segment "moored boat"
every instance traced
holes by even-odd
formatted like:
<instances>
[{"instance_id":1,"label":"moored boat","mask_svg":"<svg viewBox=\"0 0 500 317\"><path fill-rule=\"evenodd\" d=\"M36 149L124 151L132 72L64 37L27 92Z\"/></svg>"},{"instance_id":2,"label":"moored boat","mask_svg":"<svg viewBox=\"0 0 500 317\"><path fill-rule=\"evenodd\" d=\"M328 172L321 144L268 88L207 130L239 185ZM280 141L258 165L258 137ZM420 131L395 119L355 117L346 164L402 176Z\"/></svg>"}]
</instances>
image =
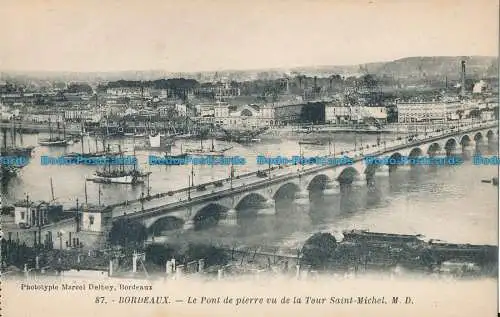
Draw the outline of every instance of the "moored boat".
<instances>
[{"instance_id":1,"label":"moored boat","mask_svg":"<svg viewBox=\"0 0 500 317\"><path fill-rule=\"evenodd\" d=\"M69 145L69 141L65 139L56 138L50 139L50 138L48 139L43 139L38 141L39 145L44 146L67 146Z\"/></svg>"},{"instance_id":2,"label":"moored boat","mask_svg":"<svg viewBox=\"0 0 500 317\"><path fill-rule=\"evenodd\" d=\"M88 179L96 183L100 183L127 184L137 184L144 183L146 177L152 173L148 172L142 172L135 170L129 171L96 171L92 177Z\"/></svg>"},{"instance_id":3,"label":"moored boat","mask_svg":"<svg viewBox=\"0 0 500 317\"><path fill-rule=\"evenodd\" d=\"M25 147L8 147L1 150L0 153L3 156L14 156L31 157L32 152L34 148L33 146L29 146Z\"/></svg>"},{"instance_id":4,"label":"moored boat","mask_svg":"<svg viewBox=\"0 0 500 317\"><path fill-rule=\"evenodd\" d=\"M319 140L302 140L298 142L301 145L324 145L325 143L323 141Z\"/></svg>"}]
</instances>

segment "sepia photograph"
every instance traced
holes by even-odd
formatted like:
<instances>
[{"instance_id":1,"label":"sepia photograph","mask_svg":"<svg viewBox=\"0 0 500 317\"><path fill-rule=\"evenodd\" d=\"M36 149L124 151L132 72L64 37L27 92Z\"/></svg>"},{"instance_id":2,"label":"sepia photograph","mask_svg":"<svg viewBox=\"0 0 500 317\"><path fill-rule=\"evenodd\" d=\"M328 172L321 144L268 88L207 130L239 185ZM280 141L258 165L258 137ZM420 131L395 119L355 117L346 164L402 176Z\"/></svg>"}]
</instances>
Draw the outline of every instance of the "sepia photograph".
<instances>
[{"instance_id":1,"label":"sepia photograph","mask_svg":"<svg viewBox=\"0 0 500 317\"><path fill-rule=\"evenodd\" d=\"M0 316L233 316L276 315L301 316L492 316L498 314L499 228L499 2L494 0L351 1L333 0L232 1L110 0L2 0L0 12L0 204Z\"/></svg>"}]
</instances>

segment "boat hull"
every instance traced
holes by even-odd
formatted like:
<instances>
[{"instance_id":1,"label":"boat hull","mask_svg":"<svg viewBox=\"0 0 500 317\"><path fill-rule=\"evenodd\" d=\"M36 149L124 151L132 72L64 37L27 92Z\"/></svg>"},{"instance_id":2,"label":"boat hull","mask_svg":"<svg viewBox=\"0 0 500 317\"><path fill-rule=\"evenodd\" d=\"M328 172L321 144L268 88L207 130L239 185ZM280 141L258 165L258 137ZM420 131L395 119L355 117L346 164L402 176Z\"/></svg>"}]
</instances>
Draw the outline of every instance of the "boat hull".
<instances>
[{"instance_id":1,"label":"boat hull","mask_svg":"<svg viewBox=\"0 0 500 317\"><path fill-rule=\"evenodd\" d=\"M83 158L92 158L111 157L118 156L122 154L123 153L118 152L114 153L106 152L96 152L94 153L69 153L64 155L65 157L70 158L82 157Z\"/></svg>"},{"instance_id":2,"label":"boat hull","mask_svg":"<svg viewBox=\"0 0 500 317\"><path fill-rule=\"evenodd\" d=\"M139 177L135 177L130 175L117 177L104 177L95 175L92 179L89 179L92 181L96 183L115 184L134 184L143 183L144 181L143 179Z\"/></svg>"},{"instance_id":3,"label":"boat hull","mask_svg":"<svg viewBox=\"0 0 500 317\"><path fill-rule=\"evenodd\" d=\"M22 148L8 148L0 152L1 155L4 156L16 156L31 157L32 152L34 148L35 147L26 147Z\"/></svg>"},{"instance_id":4,"label":"boat hull","mask_svg":"<svg viewBox=\"0 0 500 317\"><path fill-rule=\"evenodd\" d=\"M40 146L59 146L63 147L68 146L68 141L66 140L51 141L47 140L48 141L43 140L38 142Z\"/></svg>"}]
</instances>

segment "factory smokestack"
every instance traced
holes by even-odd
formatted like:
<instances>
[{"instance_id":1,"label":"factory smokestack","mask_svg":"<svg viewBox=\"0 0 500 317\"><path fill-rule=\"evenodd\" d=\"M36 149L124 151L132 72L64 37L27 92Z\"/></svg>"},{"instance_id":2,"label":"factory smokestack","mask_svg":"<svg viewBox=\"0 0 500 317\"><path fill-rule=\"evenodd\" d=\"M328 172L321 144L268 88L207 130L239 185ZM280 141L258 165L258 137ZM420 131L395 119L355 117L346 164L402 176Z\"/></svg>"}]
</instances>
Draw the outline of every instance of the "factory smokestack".
<instances>
[{"instance_id":1,"label":"factory smokestack","mask_svg":"<svg viewBox=\"0 0 500 317\"><path fill-rule=\"evenodd\" d=\"M465 60L462 60L461 63L461 95L464 96L465 96L465 84L466 68L466 64Z\"/></svg>"}]
</instances>

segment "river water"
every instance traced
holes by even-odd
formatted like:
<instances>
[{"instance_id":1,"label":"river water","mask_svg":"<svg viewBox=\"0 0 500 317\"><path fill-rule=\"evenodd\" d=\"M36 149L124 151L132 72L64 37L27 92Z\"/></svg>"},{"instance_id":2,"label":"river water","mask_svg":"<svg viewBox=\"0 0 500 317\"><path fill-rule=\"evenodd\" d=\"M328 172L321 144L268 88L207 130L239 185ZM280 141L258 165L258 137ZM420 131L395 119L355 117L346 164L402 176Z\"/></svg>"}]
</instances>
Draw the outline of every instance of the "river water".
<instances>
[{"instance_id":1,"label":"river water","mask_svg":"<svg viewBox=\"0 0 500 317\"><path fill-rule=\"evenodd\" d=\"M235 227L217 226L199 231L171 230L164 234L170 239L181 239L185 241L212 241L226 244L279 245L294 248L298 246L314 232L321 230L337 233L350 228L369 229L373 231L422 234L430 238L441 239L451 242L481 244L498 244L498 187L480 181L498 175L498 166L474 166L469 160L459 166L425 167L398 170L385 177L376 177L374 185L357 188L343 188L342 193L329 197L314 194L310 206L300 212L286 204L277 204L277 215L241 217ZM66 206L74 207L77 197L81 203L85 200L84 188L85 178L93 173L95 166L40 166L40 155L57 156L64 152L81 151L81 144L77 143L65 149L37 147L30 163L2 192L3 198L8 202L24 198L27 192L32 200L49 200L51 196L50 179L52 179L55 198ZM234 144L227 154L246 158L247 165L236 167L236 175L258 169L255 158L258 154L292 156L303 152L305 156L324 155L335 149L337 153L345 149L352 149L355 144L375 144L377 135L336 134L332 146L305 145L300 147L295 140L276 138L263 139L262 143L245 146ZM186 166L161 167L147 165L147 152L136 152L141 168L153 172L150 178L150 190L152 194L187 186L191 168ZM147 191L146 184L137 186L107 184L101 186L101 203L108 204L140 197L141 193ZM195 184L229 176L229 167L198 167L194 168ZM99 198L97 184L87 182L88 203L95 203ZM46 135L24 135L23 140L25 145L37 145L37 139ZM110 145L121 143L123 149L131 151L133 140L109 140ZM479 149L483 155L497 154L499 147L482 145ZM83 143L86 149L94 149L95 141L87 136ZM185 141L182 148L199 147L200 141ZM216 147L228 146L217 141ZM176 147L180 147L182 141L177 141ZM210 146L210 141L206 141L204 146ZM395 137L386 135L387 140Z\"/></svg>"}]
</instances>

